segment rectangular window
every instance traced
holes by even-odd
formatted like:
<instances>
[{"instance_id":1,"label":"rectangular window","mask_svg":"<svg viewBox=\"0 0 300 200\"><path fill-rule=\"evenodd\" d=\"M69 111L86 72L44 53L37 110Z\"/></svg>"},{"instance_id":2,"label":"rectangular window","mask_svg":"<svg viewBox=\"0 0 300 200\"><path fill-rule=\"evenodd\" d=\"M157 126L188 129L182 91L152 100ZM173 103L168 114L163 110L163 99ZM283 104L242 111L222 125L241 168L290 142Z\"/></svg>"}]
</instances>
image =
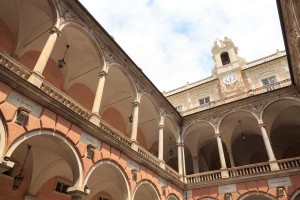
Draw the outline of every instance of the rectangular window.
<instances>
[{"instance_id":1,"label":"rectangular window","mask_svg":"<svg viewBox=\"0 0 300 200\"><path fill-rule=\"evenodd\" d=\"M56 182L55 191L57 192L67 194L67 189L71 186L67 184L60 181L58 181Z\"/></svg>"},{"instance_id":2,"label":"rectangular window","mask_svg":"<svg viewBox=\"0 0 300 200\"><path fill-rule=\"evenodd\" d=\"M277 82L276 77L274 76L270 77L269 77L261 80L263 85L265 85L263 86L267 85Z\"/></svg>"},{"instance_id":3,"label":"rectangular window","mask_svg":"<svg viewBox=\"0 0 300 200\"><path fill-rule=\"evenodd\" d=\"M210 102L210 97L204 97L206 98L202 98L198 100L200 106L201 105L206 104Z\"/></svg>"},{"instance_id":4,"label":"rectangular window","mask_svg":"<svg viewBox=\"0 0 300 200\"><path fill-rule=\"evenodd\" d=\"M178 106L177 105L176 110L179 112L183 111L182 110L182 105Z\"/></svg>"}]
</instances>

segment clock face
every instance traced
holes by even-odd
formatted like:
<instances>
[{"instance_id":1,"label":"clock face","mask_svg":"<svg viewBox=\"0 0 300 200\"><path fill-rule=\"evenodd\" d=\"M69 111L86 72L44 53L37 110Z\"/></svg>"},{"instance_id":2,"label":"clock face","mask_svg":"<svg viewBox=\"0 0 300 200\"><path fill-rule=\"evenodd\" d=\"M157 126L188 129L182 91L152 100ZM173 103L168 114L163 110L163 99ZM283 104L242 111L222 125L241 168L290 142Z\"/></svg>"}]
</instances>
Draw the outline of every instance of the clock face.
<instances>
[{"instance_id":1,"label":"clock face","mask_svg":"<svg viewBox=\"0 0 300 200\"><path fill-rule=\"evenodd\" d=\"M236 75L234 74L229 74L227 75L223 78L223 82L228 85L235 83L235 82L237 79Z\"/></svg>"}]
</instances>

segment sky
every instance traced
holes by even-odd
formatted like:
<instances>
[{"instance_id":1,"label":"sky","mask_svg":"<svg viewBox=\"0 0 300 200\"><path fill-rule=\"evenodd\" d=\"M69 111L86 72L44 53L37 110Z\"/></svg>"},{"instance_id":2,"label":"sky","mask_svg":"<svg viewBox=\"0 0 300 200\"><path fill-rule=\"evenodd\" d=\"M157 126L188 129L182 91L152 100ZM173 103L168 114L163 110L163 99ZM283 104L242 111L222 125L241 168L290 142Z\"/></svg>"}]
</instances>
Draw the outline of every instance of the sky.
<instances>
[{"instance_id":1,"label":"sky","mask_svg":"<svg viewBox=\"0 0 300 200\"><path fill-rule=\"evenodd\" d=\"M211 71L214 66L211 50L213 43L216 39L222 39L226 36L232 39L232 40L239 49L239 56L245 58L247 62L261 58L271 54L275 53L277 49L284 50L284 46L280 24L275 0L183 0L79 0L89 11L94 17L116 41L133 61L137 64L160 91L168 91L207 77L211 75Z\"/></svg>"}]
</instances>

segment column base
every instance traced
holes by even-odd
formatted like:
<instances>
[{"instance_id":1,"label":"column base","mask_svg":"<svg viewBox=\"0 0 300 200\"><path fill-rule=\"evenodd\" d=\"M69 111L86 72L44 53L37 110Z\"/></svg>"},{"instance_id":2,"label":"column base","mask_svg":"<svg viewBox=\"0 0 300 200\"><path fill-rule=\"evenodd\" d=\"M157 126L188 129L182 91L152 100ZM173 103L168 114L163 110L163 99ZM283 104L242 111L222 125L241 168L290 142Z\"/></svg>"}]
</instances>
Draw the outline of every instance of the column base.
<instances>
[{"instance_id":1,"label":"column base","mask_svg":"<svg viewBox=\"0 0 300 200\"><path fill-rule=\"evenodd\" d=\"M29 78L28 77L28 82L32 83L34 85L39 88L40 88L43 82L44 78L40 73L33 71Z\"/></svg>"},{"instance_id":2,"label":"column base","mask_svg":"<svg viewBox=\"0 0 300 200\"><path fill-rule=\"evenodd\" d=\"M99 126L101 120L101 116L97 113L92 113L92 115L90 119L88 120L97 126Z\"/></svg>"},{"instance_id":3,"label":"column base","mask_svg":"<svg viewBox=\"0 0 300 200\"><path fill-rule=\"evenodd\" d=\"M72 200L83 200L84 196L88 196L86 195L90 194L90 190L88 188L84 188L73 186L75 187L69 187L67 191L67 194L70 194L72 198Z\"/></svg>"},{"instance_id":4,"label":"column base","mask_svg":"<svg viewBox=\"0 0 300 200\"><path fill-rule=\"evenodd\" d=\"M0 174L1 174L10 170L14 167L15 163L11 161L6 161L1 159L0 162Z\"/></svg>"},{"instance_id":5,"label":"column base","mask_svg":"<svg viewBox=\"0 0 300 200\"><path fill-rule=\"evenodd\" d=\"M276 171L280 169L278 164L277 161L278 160L270 160L269 162L268 160L271 170L272 171Z\"/></svg>"},{"instance_id":6,"label":"column base","mask_svg":"<svg viewBox=\"0 0 300 200\"><path fill-rule=\"evenodd\" d=\"M139 145L137 141L132 141L131 148L136 151L138 151L138 149Z\"/></svg>"},{"instance_id":7,"label":"column base","mask_svg":"<svg viewBox=\"0 0 300 200\"><path fill-rule=\"evenodd\" d=\"M227 168L222 168L220 169L221 173L221 177L224 178L228 178L229 176L229 174Z\"/></svg>"}]
</instances>

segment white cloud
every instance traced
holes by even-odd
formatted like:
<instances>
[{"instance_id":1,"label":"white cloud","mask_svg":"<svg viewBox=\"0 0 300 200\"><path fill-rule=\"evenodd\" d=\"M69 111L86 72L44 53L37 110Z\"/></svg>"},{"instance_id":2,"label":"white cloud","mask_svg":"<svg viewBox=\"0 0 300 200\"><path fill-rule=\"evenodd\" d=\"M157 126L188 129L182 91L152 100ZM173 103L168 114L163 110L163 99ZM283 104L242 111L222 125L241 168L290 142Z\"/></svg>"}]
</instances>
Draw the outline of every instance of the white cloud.
<instances>
[{"instance_id":1,"label":"white cloud","mask_svg":"<svg viewBox=\"0 0 300 200\"><path fill-rule=\"evenodd\" d=\"M199 1L193 0L104 0L98 1L84 0L80 0L83 4L99 22L115 39L119 44L134 61L160 90L169 90L183 85L187 82L192 82L209 76L214 65L211 53L211 48L214 40L226 36L230 37L239 49L239 55L250 61L273 53L278 49L284 49L275 0L254 0L250 1L240 0L203 0Z\"/></svg>"}]
</instances>

